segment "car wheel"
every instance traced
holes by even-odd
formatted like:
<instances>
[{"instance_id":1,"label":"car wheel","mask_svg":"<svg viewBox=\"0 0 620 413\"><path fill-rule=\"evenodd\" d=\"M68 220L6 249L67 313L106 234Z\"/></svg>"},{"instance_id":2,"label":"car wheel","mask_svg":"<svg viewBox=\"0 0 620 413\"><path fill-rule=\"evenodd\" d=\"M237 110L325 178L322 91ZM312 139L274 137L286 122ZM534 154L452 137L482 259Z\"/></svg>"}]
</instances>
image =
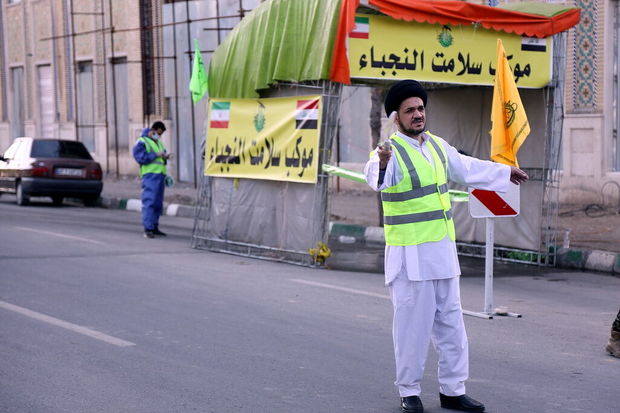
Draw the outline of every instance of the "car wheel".
<instances>
[{"instance_id":1,"label":"car wheel","mask_svg":"<svg viewBox=\"0 0 620 413\"><path fill-rule=\"evenodd\" d=\"M16 199L17 205L22 206L28 205L29 203L29 198L28 194L24 192L23 187L21 183L17 183L16 192Z\"/></svg>"},{"instance_id":2,"label":"car wheel","mask_svg":"<svg viewBox=\"0 0 620 413\"><path fill-rule=\"evenodd\" d=\"M65 197L59 196L53 196L52 198L51 196L54 207L55 206L61 206L63 202L64 198Z\"/></svg>"},{"instance_id":3,"label":"car wheel","mask_svg":"<svg viewBox=\"0 0 620 413\"><path fill-rule=\"evenodd\" d=\"M89 207L93 207L98 205L99 203L100 197L98 196L93 196L89 197L83 198L83 202L85 206Z\"/></svg>"}]
</instances>

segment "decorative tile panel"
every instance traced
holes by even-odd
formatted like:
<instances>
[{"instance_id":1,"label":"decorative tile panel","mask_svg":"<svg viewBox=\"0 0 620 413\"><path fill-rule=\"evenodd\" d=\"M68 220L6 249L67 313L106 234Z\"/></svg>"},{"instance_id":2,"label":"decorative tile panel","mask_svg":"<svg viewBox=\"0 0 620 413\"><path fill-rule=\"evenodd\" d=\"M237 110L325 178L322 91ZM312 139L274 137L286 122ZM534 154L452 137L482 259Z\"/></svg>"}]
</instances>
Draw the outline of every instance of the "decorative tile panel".
<instances>
[{"instance_id":1,"label":"decorative tile panel","mask_svg":"<svg viewBox=\"0 0 620 413\"><path fill-rule=\"evenodd\" d=\"M597 111L598 85L597 79L598 71L597 59L599 6L597 0L575 0L575 6L581 8L581 20L575 28L573 48L572 105L576 112L593 112Z\"/></svg>"}]
</instances>

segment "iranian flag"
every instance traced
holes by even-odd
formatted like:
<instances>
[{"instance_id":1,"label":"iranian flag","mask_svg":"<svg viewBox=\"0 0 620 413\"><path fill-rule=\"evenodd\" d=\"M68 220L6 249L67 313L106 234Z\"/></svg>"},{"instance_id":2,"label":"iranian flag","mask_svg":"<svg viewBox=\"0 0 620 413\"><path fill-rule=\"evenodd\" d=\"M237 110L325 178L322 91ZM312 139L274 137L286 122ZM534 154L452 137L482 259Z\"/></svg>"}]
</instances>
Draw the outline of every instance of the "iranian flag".
<instances>
[{"instance_id":1,"label":"iranian flag","mask_svg":"<svg viewBox=\"0 0 620 413\"><path fill-rule=\"evenodd\" d=\"M369 17L355 17L355 26L353 30L348 37L354 38L367 39L369 38Z\"/></svg>"},{"instance_id":2,"label":"iranian flag","mask_svg":"<svg viewBox=\"0 0 620 413\"><path fill-rule=\"evenodd\" d=\"M296 120L296 129L317 129L318 125L319 103L319 98L314 100L301 100L297 101Z\"/></svg>"},{"instance_id":3,"label":"iranian flag","mask_svg":"<svg viewBox=\"0 0 620 413\"><path fill-rule=\"evenodd\" d=\"M228 128L229 124L230 116L230 108L231 102L212 102L211 111L210 128Z\"/></svg>"}]
</instances>

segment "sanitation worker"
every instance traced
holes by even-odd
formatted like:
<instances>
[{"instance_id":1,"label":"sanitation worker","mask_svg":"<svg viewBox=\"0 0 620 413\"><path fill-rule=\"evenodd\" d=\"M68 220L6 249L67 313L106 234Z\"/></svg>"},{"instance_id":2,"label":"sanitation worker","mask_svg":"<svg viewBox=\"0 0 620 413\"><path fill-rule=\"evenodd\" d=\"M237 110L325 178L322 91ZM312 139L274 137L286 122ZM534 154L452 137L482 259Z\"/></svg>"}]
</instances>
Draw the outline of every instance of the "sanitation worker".
<instances>
[{"instance_id":1,"label":"sanitation worker","mask_svg":"<svg viewBox=\"0 0 620 413\"><path fill-rule=\"evenodd\" d=\"M150 128L144 128L133 149L133 156L140 166L140 176L142 180L142 192L141 196L142 206L142 218L144 229L144 236L147 238L153 238L156 236L166 236L166 234L159 229L159 219L163 211L163 204L165 184L165 180L167 171L166 167L167 161L173 156L165 150L161 137L166 129L164 123L160 121L155 121Z\"/></svg>"},{"instance_id":2,"label":"sanitation worker","mask_svg":"<svg viewBox=\"0 0 620 413\"><path fill-rule=\"evenodd\" d=\"M483 412L485 408L483 404L466 395L465 381L468 377L468 342L463 320L459 286L460 269L455 242L455 233L447 184L449 180L474 188L503 192L507 191L510 183L520 184L528 179L527 174L519 168L474 158L461 154L443 139L426 130L427 93L419 82L412 80L403 80L391 86L384 103L386 113L395 123L397 130L387 142L374 150L365 168L366 181L373 190L381 192L384 213L385 249L385 282L389 289L393 307L393 338L396 366L396 384L401 397L401 408L406 413L420 413L424 411L420 395L428 346L431 341L438 354L439 399L442 407L466 412Z\"/></svg>"}]
</instances>

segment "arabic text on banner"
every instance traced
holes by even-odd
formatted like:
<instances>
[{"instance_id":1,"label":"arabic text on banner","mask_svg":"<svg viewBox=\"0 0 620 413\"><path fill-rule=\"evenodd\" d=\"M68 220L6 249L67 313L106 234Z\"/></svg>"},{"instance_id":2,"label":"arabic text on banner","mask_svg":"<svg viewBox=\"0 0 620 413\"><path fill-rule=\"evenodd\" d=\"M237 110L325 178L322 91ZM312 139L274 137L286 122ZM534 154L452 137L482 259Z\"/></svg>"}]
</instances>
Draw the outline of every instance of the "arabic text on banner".
<instances>
[{"instance_id":1,"label":"arabic text on banner","mask_svg":"<svg viewBox=\"0 0 620 413\"><path fill-rule=\"evenodd\" d=\"M309 183L316 183L318 171L322 97L318 95L278 98L256 99L209 99L209 119L205 157L205 174L211 176L246 178Z\"/></svg>"},{"instance_id":2,"label":"arabic text on banner","mask_svg":"<svg viewBox=\"0 0 620 413\"><path fill-rule=\"evenodd\" d=\"M537 39L486 29L481 27L455 26L399 21L385 16L365 15L356 15L355 26L348 40L348 49L351 74L351 78L370 79L415 79L420 81L459 84L484 85L493 85L496 66L495 50L497 38L501 38L505 46L509 62L518 87L541 88L549 84L552 73L552 38Z\"/></svg>"}]
</instances>

